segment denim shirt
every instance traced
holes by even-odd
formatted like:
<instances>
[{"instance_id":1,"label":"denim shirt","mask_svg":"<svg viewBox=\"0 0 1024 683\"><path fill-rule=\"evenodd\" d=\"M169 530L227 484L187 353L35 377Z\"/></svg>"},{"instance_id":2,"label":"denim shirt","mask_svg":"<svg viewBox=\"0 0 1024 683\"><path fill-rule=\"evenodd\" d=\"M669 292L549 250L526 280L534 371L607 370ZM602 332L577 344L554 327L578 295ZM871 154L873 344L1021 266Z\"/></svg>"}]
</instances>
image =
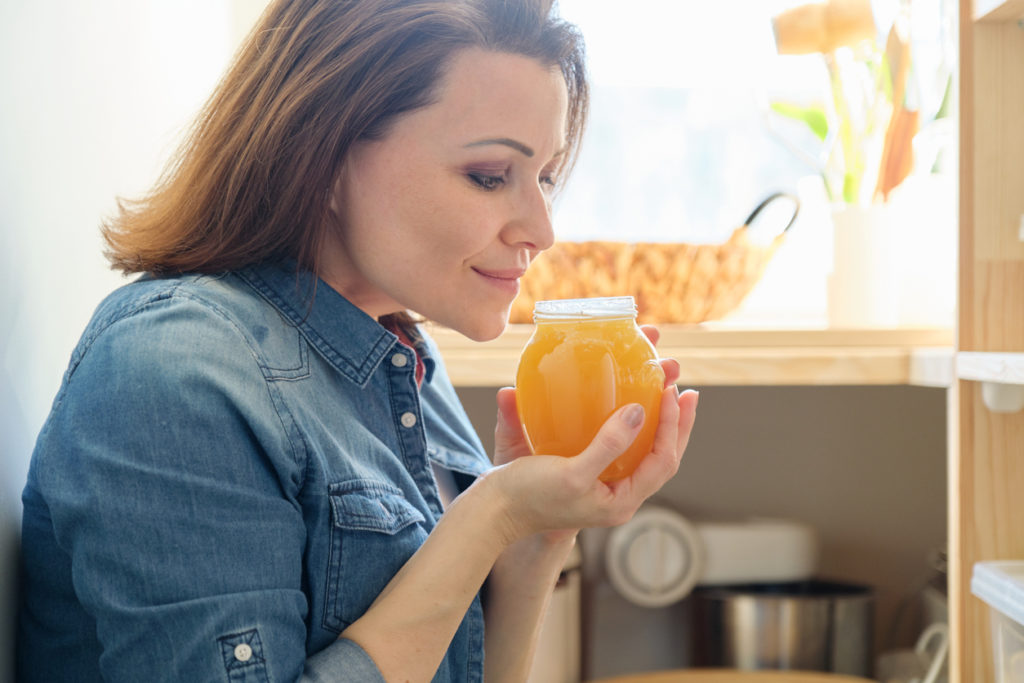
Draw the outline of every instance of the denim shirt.
<instances>
[{"instance_id":1,"label":"denim shirt","mask_svg":"<svg viewBox=\"0 0 1024 683\"><path fill-rule=\"evenodd\" d=\"M430 339L422 342L427 374L421 388L415 382L416 355L393 335L322 282L288 264L260 266L217 276L192 275L165 279L144 278L115 291L99 306L75 351L34 451L24 495L22 597L19 618L19 681L211 681L250 682L383 680L372 660L356 643L337 636L366 610L384 586L426 538L443 511L430 463L452 470L461 489L490 466ZM478 595L455 635L434 681L482 681L483 619Z\"/></svg>"}]
</instances>

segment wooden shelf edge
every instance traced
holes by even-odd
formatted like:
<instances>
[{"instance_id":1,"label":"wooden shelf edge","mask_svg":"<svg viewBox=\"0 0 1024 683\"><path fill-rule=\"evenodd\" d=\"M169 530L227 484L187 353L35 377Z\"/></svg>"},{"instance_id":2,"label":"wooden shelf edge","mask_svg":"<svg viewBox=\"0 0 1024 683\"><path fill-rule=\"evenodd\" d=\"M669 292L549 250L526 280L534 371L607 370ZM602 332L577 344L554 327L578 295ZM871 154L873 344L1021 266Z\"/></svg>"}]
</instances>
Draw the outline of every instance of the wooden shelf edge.
<instances>
[{"instance_id":1,"label":"wooden shelf edge","mask_svg":"<svg viewBox=\"0 0 1024 683\"><path fill-rule=\"evenodd\" d=\"M933 347L953 347L953 331L949 328L924 327L844 329L823 328L766 329L707 324L698 325L662 324L658 326L660 335L659 347L686 348L813 348L828 347L851 348L876 347L910 348ZM534 330L534 325L509 325L499 338L485 342L475 342L450 329L428 324L425 329L444 349L489 349L520 352Z\"/></svg>"},{"instance_id":2,"label":"wooden shelf edge","mask_svg":"<svg viewBox=\"0 0 1024 683\"><path fill-rule=\"evenodd\" d=\"M956 374L958 378L967 380L1019 385L1024 385L1024 353L1004 352L971 352L961 351L956 354Z\"/></svg>"},{"instance_id":3,"label":"wooden shelf edge","mask_svg":"<svg viewBox=\"0 0 1024 683\"><path fill-rule=\"evenodd\" d=\"M936 348L916 348L911 350L909 384L914 386L948 388L952 386L954 379L954 356L953 349L949 347L938 347Z\"/></svg>"},{"instance_id":4,"label":"wooden shelf edge","mask_svg":"<svg viewBox=\"0 0 1024 683\"><path fill-rule=\"evenodd\" d=\"M946 329L850 330L758 330L708 329L669 325L660 327L662 336L658 346L661 356L676 358L681 364L680 386L749 386L910 385L928 387L949 387L953 374L952 332ZM428 331L438 344L453 384L460 387L495 387L513 384L519 355L532 331L532 326L513 326L499 339L483 343L473 342L450 330L433 328Z\"/></svg>"}]
</instances>

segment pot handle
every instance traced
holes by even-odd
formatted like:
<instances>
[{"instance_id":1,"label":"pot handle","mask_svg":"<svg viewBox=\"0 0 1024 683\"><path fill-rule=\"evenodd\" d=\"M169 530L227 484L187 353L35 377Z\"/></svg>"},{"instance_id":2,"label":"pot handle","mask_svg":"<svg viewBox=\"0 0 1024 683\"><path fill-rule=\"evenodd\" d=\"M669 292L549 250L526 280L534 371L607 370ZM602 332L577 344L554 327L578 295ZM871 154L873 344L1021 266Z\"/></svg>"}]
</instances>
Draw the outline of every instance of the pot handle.
<instances>
[{"instance_id":1,"label":"pot handle","mask_svg":"<svg viewBox=\"0 0 1024 683\"><path fill-rule=\"evenodd\" d=\"M763 210L771 204L779 200L785 200L793 203L793 212L787 223L778 234L780 235L786 232L792 225L795 221L799 213L800 207L800 203L797 197L791 194L783 192L777 192L768 196L759 203L744 222L744 226L750 228L755 220Z\"/></svg>"},{"instance_id":2,"label":"pot handle","mask_svg":"<svg viewBox=\"0 0 1024 683\"><path fill-rule=\"evenodd\" d=\"M915 645L914 649L917 654L930 660L925 676L921 679L921 683L934 683L946 659L949 646L949 640L948 627L945 623L937 622L928 627L919 637ZM931 653L933 641L938 642Z\"/></svg>"}]
</instances>

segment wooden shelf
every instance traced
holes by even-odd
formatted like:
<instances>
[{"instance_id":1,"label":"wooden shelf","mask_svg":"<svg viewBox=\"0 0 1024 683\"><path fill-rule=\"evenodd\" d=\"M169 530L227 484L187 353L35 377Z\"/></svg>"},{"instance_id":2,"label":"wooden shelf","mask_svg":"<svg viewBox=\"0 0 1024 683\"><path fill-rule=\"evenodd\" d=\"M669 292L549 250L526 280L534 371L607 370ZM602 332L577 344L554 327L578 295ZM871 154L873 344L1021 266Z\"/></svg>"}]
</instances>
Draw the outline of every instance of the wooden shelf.
<instances>
[{"instance_id":1,"label":"wooden shelf","mask_svg":"<svg viewBox=\"0 0 1024 683\"><path fill-rule=\"evenodd\" d=\"M1024 0L976 0L974 4L974 20L979 21L1014 21L1024 17Z\"/></svg>"},{"instance_id":2,"label":"wooden shelf","mask_svg":"<svg viewBox=\"0 0 1024 683\"><path fill-rule=\"evenodd\" d=\"M713 326L662 325L658 348L660 356L677 358L682 366L680 384L688 386L741 385L897 385L948 386L952 373L952 331L948 329L918 328L849 330L817 329L764 330ZM489 342L475 343L448 329L433 327L428 330L439 346L455 386L501 386L513 384L519 356L533 330L532 325L512 325L500 338Z\"/></svg>"}]
</instances>

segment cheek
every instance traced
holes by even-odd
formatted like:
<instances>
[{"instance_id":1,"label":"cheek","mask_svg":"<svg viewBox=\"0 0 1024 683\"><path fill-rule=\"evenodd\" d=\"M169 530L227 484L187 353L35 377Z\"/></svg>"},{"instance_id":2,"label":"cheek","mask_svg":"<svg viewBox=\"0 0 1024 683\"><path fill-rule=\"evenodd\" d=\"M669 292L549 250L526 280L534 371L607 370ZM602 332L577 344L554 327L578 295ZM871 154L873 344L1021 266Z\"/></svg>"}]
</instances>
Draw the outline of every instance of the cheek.
<instances>
[{"instance_id":1,"label":"cheek","mask_svg":"<svg viewBox=\"0 0 1024 683\"><path fill-rule=\"evenodd\" d=\"M357 210L353 212L360 224L355 226L361 248L377 251L377 259L387 258L396 267L416 268L419 272L445 264L461 263L487 248L496 238L494 205L490 198L464 186L461 179L437 170L436 165L418 164L411 161L400 168L389 163L362 168L366 175L352 188L358 195L351 197Z\"/></svg>"},{"instance_id":2,"label":"cheek","mask_svg":"<svg viewBox=\"0 0 1024 683\"><path fill-rule=\"evenodd\" d=\"M458 188L454 191L450 188L439 189L437 194L426 196L421 195L419 201L407 203L403 218L408 231L407 236L410 244L414 244L429 258L436 259L438 263L464 260L487 248L494 238L494 212L487 209L487 205L479 198Z\"/></svg>"}]
</instances>

